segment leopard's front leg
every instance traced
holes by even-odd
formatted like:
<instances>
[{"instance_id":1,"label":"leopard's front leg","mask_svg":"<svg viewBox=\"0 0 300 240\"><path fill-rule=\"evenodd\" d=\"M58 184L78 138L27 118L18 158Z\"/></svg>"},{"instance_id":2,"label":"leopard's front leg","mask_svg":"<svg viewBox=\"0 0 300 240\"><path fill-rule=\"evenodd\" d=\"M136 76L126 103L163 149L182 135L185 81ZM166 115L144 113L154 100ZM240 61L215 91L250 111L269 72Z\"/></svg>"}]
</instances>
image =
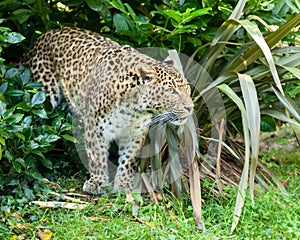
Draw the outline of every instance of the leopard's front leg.
<instances>
[{"instance_id":1,"label":"leopard's front leg","mask_svg":"<svg viewBox=\"0 0 300 240\"><path fill-rule=\"evenodd\" d=\"M114 189L119 191L120 190L132 190L135 178L134 179L138 160L137 158L140 151L148 130L147 126L141 126L141 128L134 129L138 132L134 132L133 136L130 134L119 139L119 155L117 172L115 178Z\"/></svg>"},{"instance_id":2,"label":"leopard's front leg","mask_svg":"<svg viewBox=\"0 0 300 240\"><path fill-rule=\"evenodd\" d=\"M99 130L96 129L94 124L87 122L85 129L85 136L86 148L87 154L89 158L89 170L90 176L89 180L85 181L83 187L83 191L92 194L99 194L101 190L101 187L107 185L109 181L108 167L107 165L108 157L109 141L99 135Z\"/></svg>"}]
</instances>

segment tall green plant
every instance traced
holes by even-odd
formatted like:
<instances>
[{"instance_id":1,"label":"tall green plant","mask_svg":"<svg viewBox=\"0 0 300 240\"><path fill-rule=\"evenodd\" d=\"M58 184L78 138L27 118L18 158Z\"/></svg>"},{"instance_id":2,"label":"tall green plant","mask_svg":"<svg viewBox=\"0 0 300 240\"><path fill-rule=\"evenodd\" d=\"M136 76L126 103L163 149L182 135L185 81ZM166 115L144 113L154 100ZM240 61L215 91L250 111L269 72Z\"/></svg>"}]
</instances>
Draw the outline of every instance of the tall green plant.
<instances>
[{"instance_id":1,"label":"tall green plant","mask_svg":"<svg viewBox=\"0 0 300 240\"><path fill-rule=\"evenodd\" d=\"M246 191L248 184L248 175L250 183L250 192L252 201L254 202L254 185L255 173L257 164L262 164L258 161L260 128L260 124L261 114L267 114L271 113L270 116L292 123L296 126L299 126L299 117L298 119L299 106L291 99L284 98L285 94L283 88L284 81L283 77L288 73L293 74L297 77L299 77L297 68L299 67L300 61L288 61L290 66L279 66L287 71L278 72L275 61L280 62L272 53L271 49L283 39L300 21L300 15L298 14L275 31L264 37L255 23L251 22L252 18L243 20L231 19L225 22L219 30L213 43L205 55L203 61L204 67L208 72L212 72L216 63L227 43L226 43L238 28L243 27L254 41L237 51L228 62L220 71L214 82L200 93L203 94L216 86L230 98L236 105L241 113L245 146L244 167L239 187L231 232L235 229L239 220L246 195ZM276 95L278 100L284 105L294 119L290 118L284 114L284 111L280 113L275 110L277 114L274 114L274 110L266 110L266 104L262 101L258 102L258 94L268 90L272 89ZM289 54L288 59L293 59L298 54L299 49L295 51L293 47L287 48L283 51ZM243 98L238 95L241 90ZM269 88L274 84L276 87ZM242 3L236 7L241 7ZM243 10L239 8L239 13ZM276 49L281 48L276 45ZM265 110L260 111L261 107ZM199 82L204 79L198 79ZM242 71L243 74L237 73Z\"/></svg>"}]
</instances>

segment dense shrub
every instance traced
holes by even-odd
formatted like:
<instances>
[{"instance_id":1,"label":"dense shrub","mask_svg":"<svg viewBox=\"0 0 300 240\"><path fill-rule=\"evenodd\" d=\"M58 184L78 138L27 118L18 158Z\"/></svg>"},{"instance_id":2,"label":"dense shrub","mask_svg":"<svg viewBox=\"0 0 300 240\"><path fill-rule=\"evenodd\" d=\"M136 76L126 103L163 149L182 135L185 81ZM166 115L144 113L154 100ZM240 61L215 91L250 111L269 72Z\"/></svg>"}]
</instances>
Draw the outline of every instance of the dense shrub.
<instances>
[{"instance_id":1,"label":"dense shrub","mask_svg":"<svg viewBox=\"0 0 300 240\"><path fill-rule=\"evenodd\" d=\"M62 151L69 152L69 156L74 146L69 143L77 141L71 136L72 124L71 114L66 111L66 104L64 104L53 111L51 105L46 99L45 92L41 90L43 84L35 82L30 82L30 70L22 68L15 68L4 65L3 60L0 64L1 73L0 96L0 194L16 194L21 195L25 192L21 198L29 199L35 197L31 189L38 186L33 184L40 182L34 180L41 180L50 169L52 171L59 166L62 166L69 161L59 162L58 159L53 157L55 148L59 147ZM20 42L23 38L20 34L10 31L10 29L2 27L0 30L0 43L3 47Z\"/></svg>"}]
</instances>

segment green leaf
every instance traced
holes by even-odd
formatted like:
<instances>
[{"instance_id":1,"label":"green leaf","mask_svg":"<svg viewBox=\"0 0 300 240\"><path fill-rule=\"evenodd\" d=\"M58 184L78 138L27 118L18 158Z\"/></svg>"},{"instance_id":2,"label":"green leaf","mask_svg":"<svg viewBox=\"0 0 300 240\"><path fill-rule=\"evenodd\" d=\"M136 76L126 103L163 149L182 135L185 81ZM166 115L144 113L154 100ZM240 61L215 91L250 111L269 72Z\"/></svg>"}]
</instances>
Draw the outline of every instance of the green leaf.
<instances>
[{"instance_id":1,"label":"green leaf","mask_svg":"<svg viewBox=\"0 0 300 240\"><path fill-rule=\"evenodd\" d=\"M42 152L37 149L32 149L31 152L41 157L41 158L45 158Z\"/></svg>"},{"instance_id":2,"label":"green leaf","mask_svg":"<svg viewBox=\"0 0 300 240\"><path fill-rule=\"evenodd\" d=\"M31 170L26 170L25 173L34 178L38 180L44 179L43 178L43 176L39 173L35 171Z\"/></svg>"},{"instance_id":3,"label":"green leaf","mask_svg":"<svg viewBox=\"0 0 300 240\"><path fill-rule=\"evenodd\" d=\"M8 69L5 73L5 78L7 78L11 79L17 77L20 72L21 71L17 68L12 68Z\"/></svg>"},{"instance_id":4,"label":"green leaf","mask_svg":"<svg viewBox=\"0 0 300 240\"><path fill-rule=\"evenodd\" d=\"M252 202L254 203L254 180L256 172L256 168L258 160L259 149L260 135L260 111L258 99L256 90L255 85L252 79L249 75L245 74L238 74L239 79L242 92L245 106L246 110L248 126L250 132L251 150L251 161L249 181L250 181L250 193Z\"/></svg>"},{"instance_id":5,"label":"green leaf","mask_svg":"<svg viewBox=\"0 0 300 240\"><path fill-rule=\"evenodd\" d=\"M39 89L43 87L43 84L39 82L31 82L29 83L24 86L26 90L27 89Z\"/></svg>"},{"instance_id":6,"label":"green leaf","mask_svg":"<svg viewBox=\"0 0 300 240\"><path fill-rule=\"evenodd\" d=\"M130 29L130 23L127 18L124 14L115 14L113 17L113 22L117 32L129 31Z\"/></svg>"},{"instance_id":7,"label":"green leaf","mask_svg":"<svg viewBox=\"0 0 300 240\"><path fill-rule=\"evenodd\" d=\"M24 91L20 90L7 90L5 93L5 95L10 96L16 97L20 97L24 95Z\"/></svg>"},{"instance_id":8,"label":"green leaf","mask_svg":"<svg viewBox=\"0 0 300 240\"><path fill-rule=\"evenodd\" d=\"M101 11L103 7L103 0L85 0L85 1L90 8L95 11Z\"/></svg>"},{"instance_id":9,"label":"green leaf","mask_svg":"<svg viewBox=\"0 0 300 240\"><path fill-rule=\"evenodd\" d=\"M272 117L284 122L286 122L294 126L300 130L300 123L291 118L287 116L283 113L275 110L263 110L261 113Z\"/></svg>"},{"instance_id":10,"label":"green leaf","mask_svg":"<svg viewBox=\"0 0 300 240\"><path fill-rule=\"evenodd\" d=\"M256 24L254 24L248 20L239 20L238 22L243 26L250 35L255 41L260 48L264 55L267 61L272 75L276 84L276 85L281 92L283 94L283 90L281 84L275 65L270 48L269 47L258 27ZM248 60L249 59L245 60L248 61Z\"/></svg>"},{"instance_id":11,"label":"green leaf","mask_svg":"<svg viewBox=\"0 0 300 240\"><path fill-rule=\"evenodd\" d=\"M14 161L13 162L13 168L19 173L21 173L21 166L18 162Z\"/></svg>"},{"instance_id":12,"label":"green leaf","mask_svg":"<svg viewBox=\"0 0 300 240\"><path fill-rule=\"evenodd\" d=\"M52 122L52 126L54 130L58 131L58 130L60 127L62 123L61 119L62 121L62 118L60 117L55 118Z\"/></svg>"},{"instance_id":13,"label":"green leaf","mask_svg":"<svg viewBox=\"0 0 300 240\"><path fill-rule=\"evenodd\" d=\"M47 112L43 109L34 109L33 108L32 113L38 116L43 119L48 119Z\"/></svg>"},{"instance_id":14,"label":"green leaf","mask_svg":"<svg viewBox=\"0 0 300 240\"><path fill-rule=\"evenodd\" d=\"M6 111L6 103L0 100L0 116L3 116Z\"/></svg>"},{"instance_id":15,"label":"green leaf","mask_svg":"<svg viewBox=\"0 0 300 240\"><path fill-rule=\"evenodd\" d=\"M64 138L64 139L74 143L78 144L79 142L76 138L70 135L66 134L61 136Z\"/></svg>"},{"instance_id":16,"label":"green leaf","mask_svg":"<svg viewBox=\"0 0 300 240\"><path fill-rule=\"evenodd\" d=\"M25 69L24 72L19 75L20 79L21 78L23 85L27 84L29 82L31 74L29 69Z\"/></svg>"},{"instance_id":17,"label":"green leaf","mask_svg":"<svg viewBox=\"0 0 300 240\"><path fill-rule=\"evenodd\" d=\"M8 38L6 41L7 42L13 44L19 43L20 42L26 38L24 37L19 33L15 32L11 32L7 34Z\"/></svg>"},{"instance_id":18,"label":"green leaf","mask_svg":"<svg viewBox=\"0 0 300 240\"><path fill-rule=\"evenodd\" d=\"M12 161L14 158L10 152L9 150L5 150L4 157L8 159L10 161Z\"/></svg>"},{"instance_id":19,"label":"green leaf","mask_svg":"<svg viewBox=\"0 0 300 240\"><path fill-rule=\"evenodd\" d=\"M18 9L12 12L12 17L11 15L10 20L16 20L20 23L18 24L22 24L24 23L28 20L32 13L32 11L28 9Z\"/></svg>"},{"instance_id":20,"label":"green leaf","mask_svg":"<svg viewBox=\"0 0 300 240\"><path fill-rule=\"evenodd\" d=\"M3 146L5 146L5 139L0 136L0 144Z\"/></svg>"},{"instance_id":21,"label":"green leaf","mask_svg":"<svg viewBox=\"0 0 300 240\"><path fill-rule=\"evenodd\" d=\"M6 139L11 135L5 130L7 129L4 129L0 128L0 136L1 136Z\"/></svg>"},{"instance_id":22,"label":"green leaf","mask_svg":"<svg viewBox=\"0 0 300 240\"><path fill-rule=\"evenodd\" d=\"M37 104L42 104L46 99L46 93L43 91L39 91L41 92L38 92L35 94L34 95L32 98L31 102L32 106L39 105Z\"/></svg>"},{"instance_id":23,"label":"green leaf","mask_svg":"<svg viewBox=\"0 0 300 240\"><path fill-rule=\"evenodd\" d=\"M195 47L201 46L202 44L202 43L201 39L194 37L187 36L189 37L187 38L188 42L192 43L194 46Z\"/></svg>"},{"instance_id":24,"label":"green leaf","mask_svg":"<svg viewBox=\"0 0 300 240\"><path fill-rule=\"evenodd\" d=\"M2 12L9 11L16 9L23 4L22 1L14 0L3 0L5 1L0 1L0 9Z\"/></svg>"},{"instance_id":25,"label":"green leaf","mask_svg":"<svg viewBox=\"0 0 300 240\"><path fill-rule=\"evenodd\" d=\"M30 125L32 121L32 117L30 116L28 116L23 119L23 123L28 126Z\"/></svg>"},{"instance_id":26,"label":"green leaf","mask_svg":"<svg viewBox=\"0 0 300 240\"><path fill-rule=\"evenodd\" d=\"M110 1L111 6L112 6L117 9L121 11L121 12L126 14L127 12L125 6L122 2L121 0L112 0L114 1Z\"/></svg>"},{"instance_id":27,"label":"green leaf","mask_svg":"<svg viewBox=\"0 0 300 240\"><path fill-rule=\"evenodd\" d=\"M182 17L180 12L179 11L171 10L163 10L163 13L168 17L173 19L178 23L180 23L182 21Z\"/></svg>"},{"instance_id":28,"label":"green leaf","mask_svg":"<svg viewBox=\"0 0 300 240\"><path fill-rule=\"evenodd\" d=\"M19 132L23 131L24 127L25 126L15 124L11 125L12 124L6 126L6 128L7 132L16 133L14 132Z\"/></svg>"},{"instance_id":29,"label":"green leaf","mask_svg":"<svg viewBox=\"0 0 300 240\"><path fill-rule=\"evenodd\" d=\"M51 161L45 158L42 158L40 159L43 165L49 169L52 169L53 167L53 165Z\"/></svg>"},{"instance_id":30,"label":"green leaf","mask_svg":"<svg viewBox=\"0 0 300 240\"><path fill-rule=\"evenodd\" d=\"M28 144L28 146L31 150L31 151L35 149L39 148L39 144L33 140L30 140Z\"/></svg>"},{"instance_id":31,"label":"green leaf","mask_svg":"<svg viewBox=\"0 0 300 240\"><path fill-rule=\"evenodd\" d=\"M29 112L31 110L30 105L24 102L21 102L17 104L17 109L20 109L26 112Z\"/></svg>"},{"instance_id":32,"label":"green leaf","mask_svg":"<svg viewBox=\"0 0 300 240\"><path fill-rule=\"evenodd\" d=\"M248 50L239 58L231 64L230 65L226 71L232 71L239 72L246 68L255 61L263 55L263 53L258 45L256 44ZM280 27L274 32L265 37L265 40L269 48L273 47L281 40L296 26L300 23L300 13Z\"/></svg>"},{"instance_id":33,"label":"green leaf","mask_svg":"<svg viewBox=\"0 0 300 240\"><path fill-rule=\"evenodd\" d=\"M7 124L12 124L19 123L22 119L24 115L25 114L18 113L16 113L6 118L5 120Z\"/></svg>"},{"instance_id":34,"label":"green leaf","mask_svg":"<svg viewBox=\"0 0 300 240\"><path fill-rule=\"evenodd\" d=\"M8 86L8 82L5 82L1 84L0 89L0 94L6 93L4 92L6 91Z\"/></svg>"},{"instance_id":35,"label":"green leaf","mask_svg":"<svg viewBox=\"0 0 300 240\"><path fill-rule=\"evenodd\" d=\"M247 1L248 0L239 0L234 10L227 21L224 22L218 30L213 39L212 42L211 46L202 58L200 63L203 68L209 73L214 70L213 69L214 64L216 60L220 55L225 46L227 41L231 38L234 32L238 29L238 23L232 20L236 19L234 20L240 19L244 10L244 7Z\"/></svg>"},{"instance_id":36,"label":"green leaf","mask_svg":"<svg viewBox=\"0 0 300 240\"><path fill-rule=\"evenodd\" d=\"M45 141L49 143L57 141L59 138L60 140L60 136L53 134L49 134L45 139Z\"/></svg>"},{"instance_id":37,"label":"green leaf","mask_svg":"<svg viewBox=\"0 0 300 240\"><path fill-rule=\"evenodd\" d=\"M39 135L39 136L34 138L34 140L39 142L43 144L48 144L56 141L61 138L57 135L53 134L46 134L44 135Z\"/></svg>"},{"instance_id":38,"label":"green leaf","mask_svg":"<svg viewBox=\"0 0 300 240\"><path fill-rule=\"evenodd\" d=\"M262 116L261 119L261 131L266 132L272 132L276 131L276 123L273 117L267 116Z\"/></svg>"},{"instance_id":39,"label":"green leaf","mask_svg":"<svg viewBox=\"0 0 300 240\"><path fill-rule=\"evenodd\" d=\"M15 135L23 141L25 141L25 137L22 133L18 132L14 132Z\"/></svg>"},{"instance_id":40,"label":"green leaf","mask_svg":"<svg viewBox=\"0 0 300 240\"><path fill-rule=\"evenodd\" d=\"M128 11L129 15L134 21L138 21L138 17L137 16L131 7L128 3L123 4L125 5Z\"/></svg>"},{"instance_id":41,"label":"green leaf","mask_svg":"<svg viewBox=\"0 0 300 240\"><path fill-rule=\"evenodd\" d=\"M192 11L194 10L189 8L185 10L187 11L186 12L182 14L183 19L181 23L182 24L188 23L189 22L193 19L197 17L202 16L209 13L212 9L210 7L208 8L199 9L194 11Z\"/></svg>"},{"instance_id":42,"label":"green leaf","mask_svg":"<svg viewBox=\"0 0 300 240\"><path fill-rule=\"evenodd\" d=\"M280 101L286 108L294 118L296 118L299 123L300 123L300 109L294 101L287 96L285 96L283 95L272 86L272 88L276 95Z\"/></svg>"},{"instance_id":43,"label":"green leaf","mask_svg":"<svg viewBox=\"0 0 300 240\"><path fill-rule=\"evenodd\" d=\"M31 100L31 96L29 92L25 91L22 99L24 103L28 104L30 107Z\"/></svg>"},{"instance_id":44,"label":"green leaf","mask_svg":"<svg viewBox=\"0 0 300 240\"><path fill-rule=\"evenodd\" d=\"M68 131L72 129L72 125L68 123L64 123L60 126L62 127L58 130L61 132L66 131Z\"/></svg>"}]
</instances>

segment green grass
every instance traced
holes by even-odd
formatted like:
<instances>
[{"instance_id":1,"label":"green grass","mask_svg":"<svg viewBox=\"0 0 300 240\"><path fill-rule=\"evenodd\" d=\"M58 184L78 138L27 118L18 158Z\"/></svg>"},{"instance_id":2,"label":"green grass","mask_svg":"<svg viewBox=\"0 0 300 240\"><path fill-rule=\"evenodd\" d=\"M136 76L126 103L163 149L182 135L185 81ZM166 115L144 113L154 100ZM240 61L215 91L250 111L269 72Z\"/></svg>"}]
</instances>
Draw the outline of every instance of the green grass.
<instances>
[{"instance_id":1,"label":"green grass","mask_svg":"<svg viewBox=\"0 0 300 240\"><path fill-rule=\"evenodd\" d=\"M239 224L233 235L228 235L231 227L232 217L235 202L236 190L226 187L226 198L215 196L209 188L204 189L203 196L204 200L202 204L206 231L202 232L194 227L193 211L189 201L185 199L183 203L168 195L162 200L158 206L145 199L140 207L138 217L132 217L132 205L126 202L124 195L114 195L92 199L87 207L82 210L52 209L44 209L35 205L25 205L17 208L13 203L13 199L1 204L0 239L37 239L42 237L38 234L52 232L51 239L185 239L300 239L300 192L299 181L300 171L299 164L300 154L298 149L285 149L285 151L274 149L263 156L263 160L275 171L286 184L288 195L283 195L278 189L273 188L268 192L260 191L255 198L255 206L247 199ZM77 182L73 179L69 184L77 186Z\"/></svg>"}]
</instances>

